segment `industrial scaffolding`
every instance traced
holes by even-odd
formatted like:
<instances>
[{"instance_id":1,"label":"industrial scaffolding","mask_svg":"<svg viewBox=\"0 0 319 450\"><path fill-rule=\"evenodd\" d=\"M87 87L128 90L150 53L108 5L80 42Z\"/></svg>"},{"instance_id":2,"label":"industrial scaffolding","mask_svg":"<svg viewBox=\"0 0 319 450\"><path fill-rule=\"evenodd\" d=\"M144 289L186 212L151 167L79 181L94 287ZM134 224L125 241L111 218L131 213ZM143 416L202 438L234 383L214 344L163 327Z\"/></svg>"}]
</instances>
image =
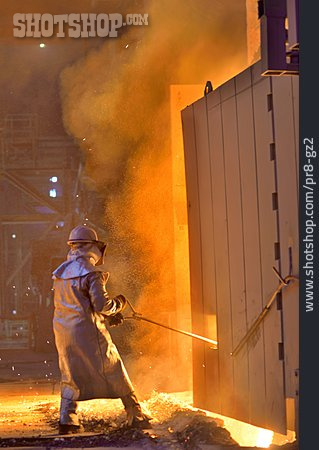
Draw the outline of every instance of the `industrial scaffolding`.
<instances>
[{"instance_id":1,"label":"industrial scaffolding","mask_svg":"<svg viewBox=\"0 0 319 450\"><path fill-rule=\"evenodd\" d=\"M81 182L82 162L80 153L75 142L68 135L56 136L42 136L39 132L39 118L37 114L8 114L0 121L0 187L1 191L0 220L1 271L0 276L0 348L49 348L45 345L52 345L50 319L52 307L51 272L55 265L65 258L65 242L68 231L73 225L84 221L84 216L88 215L86 197L87 193Z\"/></svg>"}]
</instances>

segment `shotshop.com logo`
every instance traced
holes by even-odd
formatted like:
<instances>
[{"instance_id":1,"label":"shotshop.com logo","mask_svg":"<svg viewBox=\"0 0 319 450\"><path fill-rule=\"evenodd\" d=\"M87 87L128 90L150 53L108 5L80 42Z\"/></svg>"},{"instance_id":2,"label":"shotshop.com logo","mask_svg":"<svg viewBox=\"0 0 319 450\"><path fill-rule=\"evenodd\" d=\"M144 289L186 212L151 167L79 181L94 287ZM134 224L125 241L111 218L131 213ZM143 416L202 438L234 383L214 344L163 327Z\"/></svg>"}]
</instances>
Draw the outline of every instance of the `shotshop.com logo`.
<instances>
[{"instance_id":1,"label":"shotshop.com logo","mask_svg":"<svg viewBox=\"0 0 319 450\"><path fill-rule=\"evenodd\" d=\"M65 37L78 38L103 37L108 37L113 38L118 36L118 31L121 27L128 26L139 26L148 25L148 14L128 14L124 16L118 13L104 14L85 13L77 14L77 13L58 15L30 13L25 14L21 13L17 13L13 15L13 36L18 38L31 37L37 38L46 37L44 38L55 36L61 38Z\"/></svg>"}]
</instances>

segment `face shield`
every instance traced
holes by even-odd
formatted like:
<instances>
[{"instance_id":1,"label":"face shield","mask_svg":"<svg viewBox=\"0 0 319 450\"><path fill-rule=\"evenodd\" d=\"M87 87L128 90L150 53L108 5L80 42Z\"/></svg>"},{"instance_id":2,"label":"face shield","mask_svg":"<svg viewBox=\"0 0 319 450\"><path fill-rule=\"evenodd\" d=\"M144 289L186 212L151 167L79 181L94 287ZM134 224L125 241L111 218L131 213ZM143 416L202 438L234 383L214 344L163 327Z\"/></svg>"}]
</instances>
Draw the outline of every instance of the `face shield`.
<instances>
[{"instance_id":1,"label":"face shield","mask_svg":"<svg viewBox=\"0 0 319 450\"><path fill-rule=\"evenodd\" d=\"M99 253L100 256L95 265L100 265L104 264L104 258L106 251L107 244L101 241L97 241L94 247L98 249Z\"/></svg>"},{"instance_id":2,"label":"face shield","mask_svg":"<svg viewBox=\"0 0 319 450\"><path fill-rule=\"evenodd\" d=\"M89 257L93 265L95 266L104 264L104 257L107 245L101 241L89 241L87 242L79 242L71 244L71 249L68 255L68 259L75 256L82 256Z\"/></svg>"}]
</instances>

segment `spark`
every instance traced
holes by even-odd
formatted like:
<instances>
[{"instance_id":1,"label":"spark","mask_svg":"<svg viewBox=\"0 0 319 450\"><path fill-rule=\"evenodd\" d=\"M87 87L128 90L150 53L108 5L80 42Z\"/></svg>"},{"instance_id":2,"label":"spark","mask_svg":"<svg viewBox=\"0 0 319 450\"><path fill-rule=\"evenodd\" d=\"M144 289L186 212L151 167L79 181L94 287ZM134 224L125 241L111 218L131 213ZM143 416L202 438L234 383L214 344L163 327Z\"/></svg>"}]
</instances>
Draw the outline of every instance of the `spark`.
<instances>
[{"instance_id":1,"label":"spark","mask_svg":"<svg viewBox=\"0 0 319 450\"><path fill-rule=\"evenodd\" d=\"M43 43L40 43L39 46L40 48L44 48L47 46Z\"/></svg>"},{"instance_id":2,"label":"spark","mask_svg":"<svg viewBox=\"0 0 319 450\"><path fill-rule=\"evenodd\" d=\"M85 136L82 140L82 141L86 141L86 140Z\"/></svg>"},{"instance_id":3,"label":"spark","mask_svg":"<svg viewBox=\"0 0 319 450\"><path fill-rule=\"evenodd\" d=\"M11 235L12 239L16 239L16 234L13 234Z\"/></svg>"},{"instance_id":4,"label":"spark","mask_svg":"<svg viewBox=\"0 0 319 450\"><path fill-rule=\"evenodd\" d=\"M16 370L15 369L14 365L13 367L12 365L12 371Z\"/></svg>"}]
</instances>

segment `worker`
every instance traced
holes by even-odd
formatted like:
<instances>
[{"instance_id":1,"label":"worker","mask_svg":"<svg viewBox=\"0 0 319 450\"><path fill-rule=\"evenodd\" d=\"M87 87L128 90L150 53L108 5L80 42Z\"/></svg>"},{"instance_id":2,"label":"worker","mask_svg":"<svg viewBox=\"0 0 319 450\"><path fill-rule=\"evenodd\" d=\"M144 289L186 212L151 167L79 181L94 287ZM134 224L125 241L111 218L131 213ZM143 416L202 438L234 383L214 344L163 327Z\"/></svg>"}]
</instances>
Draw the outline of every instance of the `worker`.
<instances>
[{"instance_id":1,"label":"worker","mask_svg":"<svg viewBox=\"0 0 319 450\"><path fill-rule=\"evenodd\" d=\"M104 322L108 321L110 327L123 323L123 317L121 313L126 305L126 299L122 294L110 299L106 290L106 283L109 275L105 269L104 263L105 243L99 240L95 230L86 226L78 226L70 232L68 243L70 250L66 260L53 272L54 304L55 308L53 322L55 340L59 358L59 365L61 373L61 395L59 429L59 434L68 434L82 432L83 428L78 419L77 412L78 401L100 398L121 398L123 404L127 414L127 425L131 427L150 428L150 417L143 412L134 392L132 385L117 349L112 340Z\"/></svg>"}]
</instances>

